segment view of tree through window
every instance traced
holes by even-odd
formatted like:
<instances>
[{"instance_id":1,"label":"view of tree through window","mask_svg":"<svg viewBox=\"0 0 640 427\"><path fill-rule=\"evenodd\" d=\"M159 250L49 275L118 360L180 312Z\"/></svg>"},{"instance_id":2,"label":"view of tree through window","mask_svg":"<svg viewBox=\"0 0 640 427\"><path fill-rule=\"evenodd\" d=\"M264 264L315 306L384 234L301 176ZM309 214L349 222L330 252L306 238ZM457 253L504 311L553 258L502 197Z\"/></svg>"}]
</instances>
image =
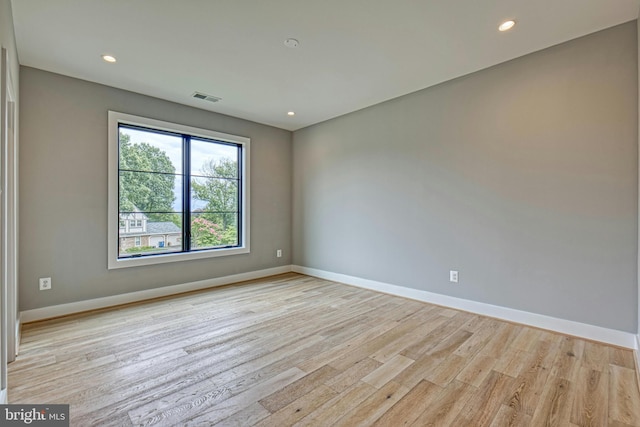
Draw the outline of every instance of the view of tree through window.
<instances>
[{"instance_id":1,"label":"view of tree through window","mask_svg":"<svg viewBox=\"0 0 640 427\"><path fill-rule=\"evenodd\" d=\"M209 156L203 155L209 148L211 143L207 141L193 138L191 144L191 246L197 248L204 248L229 245L233 246L238 245L239 184L238 163L238 147L229 145L218 147L217 156Z\"/></svg>"},{"instance_id":2,"label":"view of tree through window","mask_svg":"<svg viewBox=\"0 0 640 427\"><path fill-rule=\"evenodd\" d=\"M238 247L241 243L241 175L239 167L242 147L238 144L127 125L119 124L118 172L119 176L118 196L119 228L118 258L122 258L219 248Z\"/></svg>"}]
</instances>

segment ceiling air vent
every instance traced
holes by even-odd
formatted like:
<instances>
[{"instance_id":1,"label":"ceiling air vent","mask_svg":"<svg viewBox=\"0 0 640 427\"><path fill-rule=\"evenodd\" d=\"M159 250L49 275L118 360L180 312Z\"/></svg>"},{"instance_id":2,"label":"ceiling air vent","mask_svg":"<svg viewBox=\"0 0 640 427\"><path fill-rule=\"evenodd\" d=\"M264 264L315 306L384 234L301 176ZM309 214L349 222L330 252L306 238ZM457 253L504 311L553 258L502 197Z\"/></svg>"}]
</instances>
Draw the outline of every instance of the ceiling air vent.
<instances>
[{"instance_id":1,"label":"ceiling air vent","mask_svg":"<svg viewBox=\"0 0 640 427\"><path fill-rule=\"evenodd\" d=\"M192 97L203 100L215 103L216 102L220 102L221 98L199 92L194 92L192 96Z\"/></svg>"}]
</instances>

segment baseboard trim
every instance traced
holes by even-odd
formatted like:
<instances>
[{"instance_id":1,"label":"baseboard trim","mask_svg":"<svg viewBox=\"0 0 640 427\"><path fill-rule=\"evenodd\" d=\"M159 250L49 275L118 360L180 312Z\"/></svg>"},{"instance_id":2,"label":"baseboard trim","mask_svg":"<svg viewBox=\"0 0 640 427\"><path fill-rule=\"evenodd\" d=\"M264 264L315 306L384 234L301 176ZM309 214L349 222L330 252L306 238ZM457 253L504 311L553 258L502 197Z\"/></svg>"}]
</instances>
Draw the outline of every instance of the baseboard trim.
<instances>
[{"instance_id":1,"label":"baseboard trim","mask_svg":"<svg viewBox=\"0 0 640 427\"><path fill-rule=\"evenodd\" d=\"M534 313L489 304L400 286L302 266L292 265L292 271L298 273L346 284L443 306L538 328L636 350L640 347L637 335L631 333Z\"/></svg>"},{"instance_id":2,"label":"baseboard trim","mask_svg":"<svg viewBox=\"0 0 640 427\"><path fill-rule=\"evenodd\" d=\"M635 334L636 343L636 347L634 351L635 361L635 365L636 377L639 388L640 388L640 334L636 335Z\"/></svg>"},{"instance_id":3,"label":"baseboard trim","mask_svg":"<svg viewBox=\"0 0 640 427\"><path fill-rule=\"evenodd\" d=\"M100 309L198 290L231 284L290 272L294 272L389 294L408 298L526 325L636 350L640 349L640 336L635 334L529 312L489 304L371 280L297 265L288 265L278 267L175 285L76 302L28 310L21 312L19 328L23 324L83 312ZM640 366L640 354L635 350L636 361Z\"/></svg>"},{"instance_id":4,"label":"baseboard trim","mask_svg":"<svg viewBox=\"0 0 640 427\"><path fill-rule=\"evenodd\" d=\"M19 313L18 318L16 324L15 352L15 356L19 355L19 351L21 340L22 318L22 317L21 313L20 315Z\"/></svg>"},{"instance_id":5,"label":"baseboard trim","mask_svg":"<svg viewBox=\"0 0 640 427\"><path fill-rule=\"evenodd\" d=\"M162 297L198 290L220 286L291 272L291 265L284 266L226 276L181 284L105 297L57 305L23 311L20 314L21 323L28 323L83 312L100 309Z\"/></svg>"}]
</instances>

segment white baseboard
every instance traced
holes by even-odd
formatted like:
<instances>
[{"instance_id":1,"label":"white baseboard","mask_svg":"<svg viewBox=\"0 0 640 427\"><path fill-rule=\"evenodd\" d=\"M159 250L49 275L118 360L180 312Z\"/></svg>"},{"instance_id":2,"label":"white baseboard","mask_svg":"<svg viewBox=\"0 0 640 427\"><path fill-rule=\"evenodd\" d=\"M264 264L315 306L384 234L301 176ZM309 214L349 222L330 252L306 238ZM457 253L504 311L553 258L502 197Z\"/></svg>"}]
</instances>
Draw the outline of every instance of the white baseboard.
<instances>
[{"instance_id":1,"label":"white baseboard","mask_svg":"<svg viewBox=\"0 0 640 427\"><path fill-rule=\"evenodd\" d=\"M288 265L279 267L170 286L70 303L23 311L20 317L21 323L25 323L135 302L240 282L294 271L298 273L390 294L474 313L526 325L636 350L640 348L640 337L632 333L582 323L508 308L425 291L385 283L327 271L294 265ZM635 356L639 357L638 350Z\"/></svg>"},{"instance_id":2,"label":"white baseboard","mask_svg":"<svg viewBox=\"0 0 640 427\"><path fill-rule=\"evenodd\" d=\"M489 304L405 287L317 269L293 265L292 271L307 275L403 297L461 310L499 319L596 341L632 349L638 349L639 343L635 334L553 317Z\"/></svg>"},{"instance_id":3,"label":"white baseboard","mask_svg":"<svg viewBox=\"0 0 640 427\"><path fill-rule=\"evenodd\" d=\"M640 334L636 335L635 334L636 343L636 347L634 351L635 361L636 374L636 378L638 382L639 387L640 385Z\"/></svg>"},{"instance_id":4,"label":"white baseboard","mask_svg":"<svg viewBox=\"0 0 640 427\"><path fill-rule=\"evenodd\" d=\"M7 404L8 402L7 389L4 389L0 390L0 404Z\"/></svg>"},{"instance_id":5,"label":"white baseboard","mask_svg":"<svg viewBox=\"0 0 640 427\"><path fill-rule=\"evenodd\" d=\"M20 317L22 323L32 322L88 311L167 296L250 280L291 272L291 265L284 266L204 280L169 286L105 297L39 308L21 312Z\"/></svg>"},{"instance_id":6,"label":"white baseboard","mask_svg":"<svg viewBox=\"0 0 640 427\"><path fill-rule=\"evenodd\" d=\"M15 355L16 357L19 353L19 349L21 341L22 318L23 317L19 313L18 318L16 323L15 346Z\"/></svg>"}]
</instances>

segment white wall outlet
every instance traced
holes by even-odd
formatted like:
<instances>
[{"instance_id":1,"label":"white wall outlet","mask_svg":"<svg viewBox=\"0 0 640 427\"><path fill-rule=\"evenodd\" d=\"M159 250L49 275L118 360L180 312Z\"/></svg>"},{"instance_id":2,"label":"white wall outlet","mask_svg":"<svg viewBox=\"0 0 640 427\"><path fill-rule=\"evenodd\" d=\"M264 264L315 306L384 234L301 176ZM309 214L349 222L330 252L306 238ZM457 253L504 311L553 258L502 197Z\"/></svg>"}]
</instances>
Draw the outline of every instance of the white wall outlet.
<instances>
[{"instance_id":1,"label":"white wall outlet","mask_svg":"<svg viewBox=\"0 0 640 427\"><path fill-rule=\"evenodd\" d=\"M458 283L458 271L452 270L450 270L450 275L449 279L451 283Z\"/></svg>"},{"instance_id":2,"label":"white wall outlet","mask_svg":"<svg viewBox=\"0 0 640 427\"><path fill-rule=\"evenodd\" d=\"M282 250L280 249L279 248L276 252L276 256L279 258L282 257Z\"/></svg>"},{"instance_id":3,"label":"white wall outlet","mask_svg":"<svg viewBox=\"0 0 640 427\"><path fill-rule=\"evenodd\" d=\"M46 278L40 278L39 281L39 289L42 290L50 290L52 287L52 282L50 277Z\"/></svg>"}]
</instances>

